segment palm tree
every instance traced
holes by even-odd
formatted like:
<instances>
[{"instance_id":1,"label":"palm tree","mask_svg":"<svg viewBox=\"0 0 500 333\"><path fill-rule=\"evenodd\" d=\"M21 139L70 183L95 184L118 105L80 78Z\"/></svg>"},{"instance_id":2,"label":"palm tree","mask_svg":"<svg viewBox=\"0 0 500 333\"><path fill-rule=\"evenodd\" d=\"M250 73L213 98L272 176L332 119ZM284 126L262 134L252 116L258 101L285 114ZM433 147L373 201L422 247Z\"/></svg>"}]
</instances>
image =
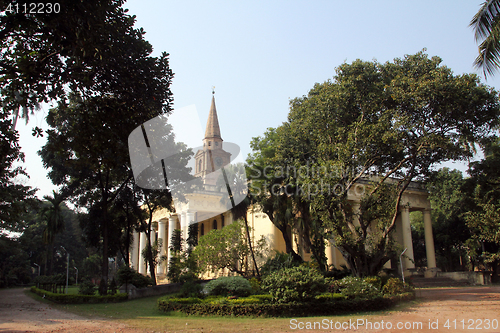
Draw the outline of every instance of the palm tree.
<instances>
[{"instance_id":1,"label":"palm tree","mask_svg":"<svg viewBox=\"0 0 500 333\"><path fill-rule=\"evenodd\" d=\"M47 222L47 226L43 232L43 239L44 243L49 245L48 255L50 259L49 276L52 272L53 260L52 261L53 246L56 234L61 233L64 229L64 222L62 214L62 205L61 205L65 198L62 194L57 193L53 190L53 196L44 196L44 199L47 200L50 204L42 208L41 213L42 218Z\"/></svg>"},{"instance_id":2,"label":"palm tree","mask_svg":"<svg viewBox=\"0 0 500 333\"><path fill-rule=\"evenodd\" d=\"M469 25L474 29L476 42L482 42L479 46L479 54L474 63L477 68L482 69L485 76L492 75L500 66L500 0L487 0L482 4L480 9L473 18Z\"/></svg>"}]
</instances>

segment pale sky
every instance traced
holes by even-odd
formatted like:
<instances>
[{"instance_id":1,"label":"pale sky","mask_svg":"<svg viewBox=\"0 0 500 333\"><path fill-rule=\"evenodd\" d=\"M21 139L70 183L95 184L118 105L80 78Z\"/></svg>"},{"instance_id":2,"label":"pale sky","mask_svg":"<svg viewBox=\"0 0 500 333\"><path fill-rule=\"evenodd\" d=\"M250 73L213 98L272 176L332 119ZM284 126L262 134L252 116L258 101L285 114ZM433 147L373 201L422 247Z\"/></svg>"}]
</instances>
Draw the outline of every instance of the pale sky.
<instances>
[{"instance_id":1,"label":"pale sky","mask_svg":"<svg viewBox=\"0 0 500 333\"><path fill-rule=\"evenodd\" d=\"M277 127L287 119L289 99L306 95L316 82L324 82L334 76L336 67L345 62L349 63L357 59L385 62L426 49L429 56L438 56L457 74L476 72L472 64L478 53L472 30L467 26L483 0L357 1L312 0L308 1L186 1L128 0L124 7L130 9L129 13L137 16L136 27L143 27L146 32L145 38L154 46L154 56L164 51L170 53L170 66L175 74L172 86L177 119L192 120L195 125L185 129L179 137L199 136L200 145L210 106L212 86L215 86L215 97L223 141L239 144L244 159L251 152L249 144L252 137L261 136L268 127ZM32 117L27 127L21 121L17 126L21 134L21 145L26 155L26 167L31 177L29 184L39 188L38 197L49 194L53 188L35 152L44 144L44 138L35 139L31 135L31 127L44 126L43 121L48 109L47 105L44 110ZM485 83L500 90L500 74Z\"/></svg>"}]
</instances>

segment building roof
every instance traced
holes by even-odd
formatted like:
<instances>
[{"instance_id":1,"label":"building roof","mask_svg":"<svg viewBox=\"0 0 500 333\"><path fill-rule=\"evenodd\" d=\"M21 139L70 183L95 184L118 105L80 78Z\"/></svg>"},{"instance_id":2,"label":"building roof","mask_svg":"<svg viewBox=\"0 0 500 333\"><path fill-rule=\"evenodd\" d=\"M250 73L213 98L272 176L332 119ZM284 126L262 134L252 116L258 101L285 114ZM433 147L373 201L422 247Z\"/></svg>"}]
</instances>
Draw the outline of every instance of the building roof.
<instances>
[{"instance_id":1,"label":"building roof","mask_svg":"<svg viewBox=\"0 0 500 333\"><path fill-rule=\"evenodd\" d=\"M218 138L222 140L220 132L220 130L216 109L215 102L215 98L213 95L207 123L206 127L205 138L205 139L210 138Z\"/></svg>"}]
</instances>

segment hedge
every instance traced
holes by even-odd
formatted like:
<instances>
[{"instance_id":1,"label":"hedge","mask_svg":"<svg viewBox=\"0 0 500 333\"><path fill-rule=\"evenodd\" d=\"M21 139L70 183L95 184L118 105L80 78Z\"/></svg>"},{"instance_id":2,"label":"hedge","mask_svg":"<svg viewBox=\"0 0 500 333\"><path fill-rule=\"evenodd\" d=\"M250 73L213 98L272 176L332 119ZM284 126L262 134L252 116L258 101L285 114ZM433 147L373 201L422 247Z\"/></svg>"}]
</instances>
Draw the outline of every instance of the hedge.
<instances>
[{"instance_id":1,"label":"hedge","mask_svg":"<svg viewBox=\"0 0 500 333\"><path fill-rule=\"evenodd\" d=\"M247 302L243 304L207 302L202 303L202 299L192 298L186 300L175 298L160 298L158 301L158 309L165 312L178 311L188 315L199 315L203 316L208 315L228 316L277 317L297 317L329 315L362 311L374 311L386 309L400 302L415 299L415 293L407 293L396 296L390 296L378 297L371 299L341 299L333 297L331 301L324 299L308 302L297 302L276 304L270 303L255 303Z\"/></svg>"},{"instance_id":2,"label":"hedge","mask_svg":"<svg viewBox=\"0 0 500 333\"><path fill-rule=\"evenodd\" d=\"M123 293L112 295L101 296L97 295L73 295L53 293L52 292L37 288L33 286L30 291L44 298L57 303L68 304L94 303L113 303L125 301L129 298L127 293Z\"/></svg>"}]
</instances>

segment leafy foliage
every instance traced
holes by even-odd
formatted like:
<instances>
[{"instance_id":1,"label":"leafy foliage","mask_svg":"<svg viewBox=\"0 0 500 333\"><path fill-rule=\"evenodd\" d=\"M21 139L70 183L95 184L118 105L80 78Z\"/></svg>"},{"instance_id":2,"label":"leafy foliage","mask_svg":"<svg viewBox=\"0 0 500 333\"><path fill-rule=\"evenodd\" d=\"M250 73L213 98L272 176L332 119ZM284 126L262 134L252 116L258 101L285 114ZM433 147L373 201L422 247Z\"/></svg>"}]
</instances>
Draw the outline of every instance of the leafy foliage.
<instances>
[{"instance_id":1,"label":"leafy foliage","mask_svg":"<svg viewBox=\"0 0 500 333\"><path fill-rule=\"evenodd\" d=\"M85 295L95 295L97 289L96 285L89 280L83 280L85 281L81 282L78 288L78 294Z\"/></svg>"},{"instance_id":2,"label":"leafy foliage","mask_svg":"<svg viewBox=\"0 0 500 333\"><path fill-rule=\"evenodd\" d=\"M314 86L307 96L291 100L288 119L282 126L268 131L264 137L255 139L252 145L255 153L248 161L252 188L262 209L283 233L292 228L300 235L322 271L326 271L325 241L333 238L336 247L340 248L353 274L360 277L376 275L387 261L396 256L396 245L392 237L400 207L405 204L403 194L413 180L427 180L432 166L450 160L463 160L473 155L473 145L491 135L498 122L500 109L496 92L480 83L475 74L454 75L437 57L429 58L423 51L385 64L358 60L339 66L333 79ZM347 196L359 196L359 206L352 203Z\"/></svg>"},{"instance_id":3,"label":"leafy foliage","mask_svg":"<svg viewBox=\"0 0 500 333\"><path fill-rule=\"evenodd\" d=\"M396 278L390 278L385 284L383 287L383 292L384 294L393 295L402 294L406 292L410 292L413 291L413 288L407 284L403 283L402 279Z\"/></svg>"},{"instance_id":4,"label":"leafy foliage","mask_svg":"<svg viewBox=\"0 0 500 333\"><path fill-rule=\"evenodd\" d=\"M306 265L302 265L297 267L286 268L272 273L263 278L262 285L261 284L262 289L268 292L273 296L273 300L278 303L287 303L295 301L308 301L314 299L314 297L322 292L326 291L327 287L326 281L322 274L316 270Z\"/></svg>"},{"instance_id":5,"label":"leafy foliage","mask_svg":"<svg viewBox=\"0 0 500 333\"><path fill-rule=\"evenodd\" d=\"M243 277L239 276L233 276L231 277L220 277L214 280L209 281L204 288L204 291L209 295L235 296L242 296L242 297L250 295L252 287L249 281Z\"/></svg>"},{"instance_id":6,"label":"leafy foliage","mask_svg":"<svg viewBox=\"0 0 500 333\"><path fill-rule=\"evenodd\" d=\"M487 143L484 147L484 159L478 162L472 163L471 177L467 183L473 203L472 209L464 214L467 225L471 232L472 236L468 243L470 252L469 254L474 258L478 266L483 269L490 269L494 271L492 278L494 282L497 280L500 273L500 175L498 167L500 160L500 138Z\"/></svg>"},{"instance_id":7,"label":"leafy foliage","mask_svg":"<svg viewBox=\"0 0 500 333\"><path fill-rule=\"evenodd\" d=\"M336 282L337 287L340 292L344 297L348 299L359 298L373 298L380 295L380 289L372 283L373 281L351 276L352 277L346 277Z\"/></svg>"},{"instance_id":8,"label":"leafy foliage","mask_svg":"<svg viewBox=\"0 0 500 333\"><path fill-rule=\"evenodd\" d=\"M264 264L261 269L262 275L265 276L273 272L288 268L299 266L302 262L294 261L293 255L276 251L275 255L273 257L269 257Z\"/></svg>"},{"instance_id":9,"label":"leafy foliage","mask_svg":"<svg viewBox=\"0 0 500 333\"><path fill-rule=\"evenodd\" d=\"M246 276L251 274L251 270L248 266L247 258L251 257L251 252L244 228L246 228L243 220L237 220L221 229L212 231L200 238L198 245L193 252L202 271L217 270L226 268L230 271ZM252 240L254 244L253 248L255 256L262 258L266 250L266 241L263 237L257 241Z\"/></svg>"}]
</instances>

